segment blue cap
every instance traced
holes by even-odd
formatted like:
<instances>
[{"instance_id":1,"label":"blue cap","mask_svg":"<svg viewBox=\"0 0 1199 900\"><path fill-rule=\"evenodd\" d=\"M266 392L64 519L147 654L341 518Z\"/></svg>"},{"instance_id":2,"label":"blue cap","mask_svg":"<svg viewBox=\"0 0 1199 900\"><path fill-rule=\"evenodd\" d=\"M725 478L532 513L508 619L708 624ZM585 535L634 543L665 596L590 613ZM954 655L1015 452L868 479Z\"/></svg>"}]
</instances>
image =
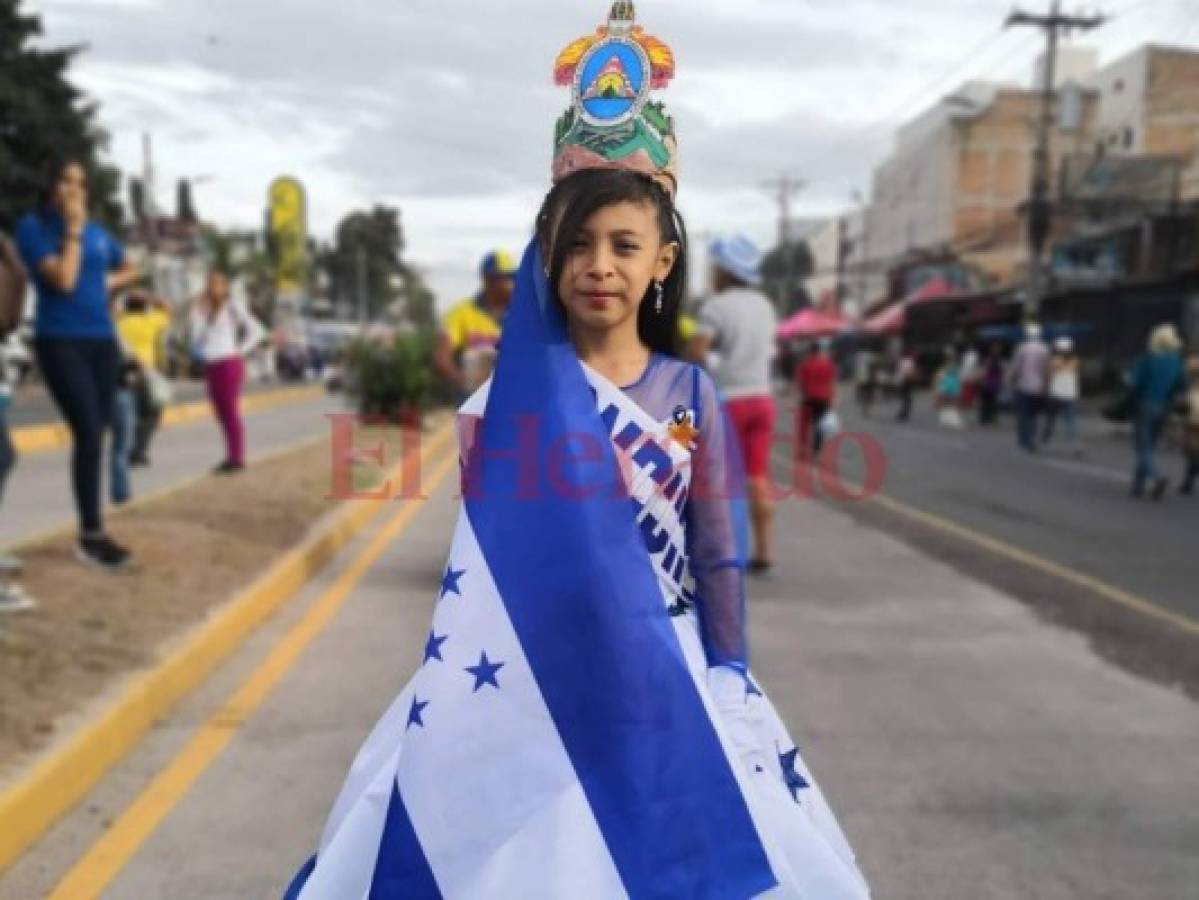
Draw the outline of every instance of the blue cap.
<instances>
[{"instance_id":1,"label":"blue cap","mask_svg":"<svg viewBox=\"0 0 1199 900\"><path fill-rule=\"evenodd\" d=\"M514 277L517 272L517 266L513 257L506 251L497 249L490 252L482 259L480 266L480 273L483 278L494 277Z\"/></svg>"},{"instance_id":2,"label":"blue cap","mask_svg":"<svg viewBox=\"0 0 1199 900\"><path fill-rule=\"evenodd\" d=\"M762 262L762 255L756 244L746 235L739 233L731 236L717 238L711 245L709 251L713 264L744 283L753 286L761 285L760 269Z\"/></svg>"}]
</instances>

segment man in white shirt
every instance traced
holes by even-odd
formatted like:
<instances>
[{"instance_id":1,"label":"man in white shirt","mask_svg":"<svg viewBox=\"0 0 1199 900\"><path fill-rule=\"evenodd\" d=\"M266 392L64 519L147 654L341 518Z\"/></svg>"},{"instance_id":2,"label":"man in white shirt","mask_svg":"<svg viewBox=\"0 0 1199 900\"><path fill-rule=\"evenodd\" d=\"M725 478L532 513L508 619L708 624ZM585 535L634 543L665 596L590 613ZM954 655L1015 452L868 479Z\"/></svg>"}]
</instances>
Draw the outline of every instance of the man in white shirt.
<instances>
[{"instance_id":1,"label":"man in white shirt","mask_svg":"<svg viewBox=\"0 0 1199 900\"><path fill-rule=\"evenodd\" d=\"M1034 322L1025 325L1025 339L1019 346L1014 354L1008 376L1009 384L1013 388L1017 419L1017 436L1020 447L1030 453L1036 451L1037 419L1043 408L1048 384L1050 351L1043 339L1040 326Z\"/></svg>"},{"instance_id":2,"label":"man in white shirt","mask_svg":"<svg viewBox=\"0 0 1199 900\"><path fill-rule=\"evenodd\" d=\"M775 353L776 314L769 300L757 289L760 284L761 253L754 243L743 234L716 240L709 250L713 269L713 294L701 310L701 333L707 338L708 366L726 402L727 411L738 438L746 468L754 544L748 570L758 575L767 572L773 564L773 504L769 476L769 464L776 414L770 379L771 364Z\"/></svg>"}]
</instances>

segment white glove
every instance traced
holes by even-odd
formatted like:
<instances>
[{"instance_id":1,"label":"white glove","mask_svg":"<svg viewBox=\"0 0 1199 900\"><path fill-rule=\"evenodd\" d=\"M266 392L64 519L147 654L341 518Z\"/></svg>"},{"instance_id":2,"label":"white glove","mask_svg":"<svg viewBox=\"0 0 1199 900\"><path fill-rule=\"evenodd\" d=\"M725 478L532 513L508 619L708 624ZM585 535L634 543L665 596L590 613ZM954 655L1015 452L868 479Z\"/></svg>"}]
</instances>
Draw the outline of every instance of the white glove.
<instances>
[{"instance_id":1,"label":"white glove","mask_svg":"<svg viewBox=\"0 0 1199 900\"><path fill-rule=\"evenodd\" d=\"M708 685L722 722L747 772L751 775L766 771L766 759L756 733L750 708L747 677L739 671L729 666L716 666L708 670Z\"/></svg>"}]
</instances>

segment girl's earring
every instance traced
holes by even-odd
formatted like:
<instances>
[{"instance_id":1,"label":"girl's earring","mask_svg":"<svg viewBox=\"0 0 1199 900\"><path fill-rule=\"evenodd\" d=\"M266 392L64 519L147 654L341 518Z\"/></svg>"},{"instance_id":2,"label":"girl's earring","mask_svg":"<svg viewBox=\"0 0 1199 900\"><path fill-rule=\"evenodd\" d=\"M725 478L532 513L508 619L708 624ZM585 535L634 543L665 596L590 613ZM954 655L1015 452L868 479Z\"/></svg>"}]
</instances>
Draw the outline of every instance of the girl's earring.
<instances>
[{"instance_id":1,"label":"girl's earring","mask_svg":"<svg viewBox=\"0 0 1199 900\"><path fill-rule=\"evenodd\" d=\"M655 282L655 312L660 315L663 311L663 304L664 286L662 282Z\"/></svg>"}]
</instances>

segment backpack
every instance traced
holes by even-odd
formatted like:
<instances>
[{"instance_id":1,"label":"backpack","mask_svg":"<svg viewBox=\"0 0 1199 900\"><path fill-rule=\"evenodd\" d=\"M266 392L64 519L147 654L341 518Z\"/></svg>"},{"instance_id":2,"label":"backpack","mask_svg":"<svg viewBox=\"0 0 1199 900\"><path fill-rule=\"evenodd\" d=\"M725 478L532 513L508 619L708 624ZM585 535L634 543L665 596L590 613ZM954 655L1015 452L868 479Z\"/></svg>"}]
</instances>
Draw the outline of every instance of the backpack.
<instances>
[{"instance_id":1,"label":"backpack","mask_svg":"<svg viewBox=\"0 0 1199 900\"><path fill-rule=\"evenodd\" d=\"M15 249L5 236L0 235L0 337L4 337L21 326L24 309L27 281L24 269Z\"/></svg>"}]
</instances>

